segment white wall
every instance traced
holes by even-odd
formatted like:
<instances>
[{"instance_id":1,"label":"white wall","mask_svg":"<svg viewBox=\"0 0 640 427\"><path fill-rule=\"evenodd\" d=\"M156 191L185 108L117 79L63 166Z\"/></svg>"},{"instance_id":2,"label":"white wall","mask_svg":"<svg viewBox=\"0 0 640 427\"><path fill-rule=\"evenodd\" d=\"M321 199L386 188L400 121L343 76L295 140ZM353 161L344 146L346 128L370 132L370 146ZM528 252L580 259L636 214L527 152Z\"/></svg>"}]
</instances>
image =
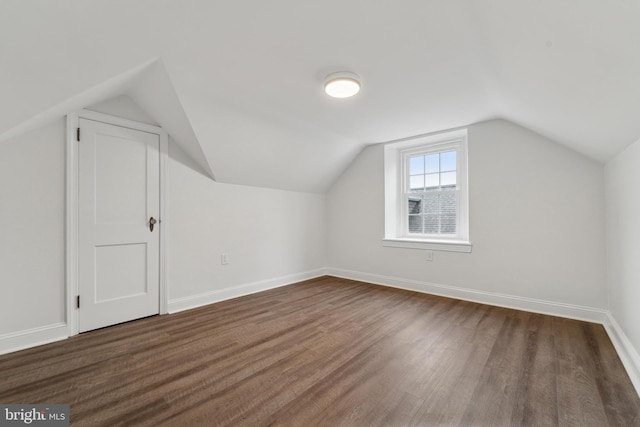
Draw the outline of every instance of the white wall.
<instances>
[{"instance_id":1,"label":"white wall","mask_svg":"<svg viewBox=\"0 0 640 427\"><path fill-rule=\"evenodd\" d=\"M640 359L638 355L640 348L640 199L640 140L619 154L605 166L605 180L607 199L607 282L609 293L609 304L610 312L622 331L623 343L627 345L626 352L636 366L636 385L640 391Z\"/></svg>"},{"instance_id":2,"label":"white wall","mask_svg":"<svg viewBox=\"0 0 640 427\"><path fill-rule=\"evenodd\" d=\"M383 247L380 242L384 232L383 145L376 145L366 148L334 185L327 194L328 228L328 265L339 274L353 277L355 272L367 273L371 277L382 276L381 283L401 279L408 285L414 282L459 287L473 292L453 295L482 300L481 294L486 292L600 309L607 308L605 284L604 191L602 165L510 122L495 120L469 126L470 231L473 253L435 252L433 262L426 261L422 250ZM491 302L505 303L503 299Z\"/></svg>"},{"instance_id":3,"label":"white wall","mask_svg":"<svg viewBox=\"0 0 640 427\"><path fill-rule=\"evenodd\" d=\"M175 145L170 150L170 241L169 290L170 310L183 308L182 302L176 306L173 302L194 297L193 304L185 301L186 307L192 306L199 301L215 301L223 290L241 285L253 284L294 275L289 281L296 281L298 273L311 272L325 267L325 238L326 232L325 209L325 197L321 195L217 183L194 171L175 159L181 155ZM228 265L221 265L221 253L228 254ZM257 290L269 285L265 284L251 289Z\"/></svg>"},{"instance_id":4,"label":"white wall","mask_svg":"<svg viewBox=\"0 0 640 427\"><path fill-rule=\"evenodd\" d=\"M65 122L63 118L41 128L0 144L0 336L19 331L58 324L65 321L64 283L65 157Z\"/></svg>"}]
</instances>

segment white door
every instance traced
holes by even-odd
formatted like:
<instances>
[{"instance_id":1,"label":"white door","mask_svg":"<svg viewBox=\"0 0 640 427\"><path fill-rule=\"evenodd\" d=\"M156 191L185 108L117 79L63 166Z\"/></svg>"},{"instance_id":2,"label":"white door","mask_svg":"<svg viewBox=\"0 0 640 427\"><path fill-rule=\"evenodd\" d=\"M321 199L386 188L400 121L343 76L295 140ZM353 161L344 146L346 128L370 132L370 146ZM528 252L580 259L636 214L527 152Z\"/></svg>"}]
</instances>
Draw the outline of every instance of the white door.
<instances>
[{"instance_id":1,"label":"white door","mask_svg":"<svg viewBox=\"0 0 640 427\"><path fill-rule=\"evenodd\" d=\"M78 329L83 332L159 313L160 223L160 135L80 118L79 122L78 163L78 282L79 296Z\"/></svg>"}]
</instances>

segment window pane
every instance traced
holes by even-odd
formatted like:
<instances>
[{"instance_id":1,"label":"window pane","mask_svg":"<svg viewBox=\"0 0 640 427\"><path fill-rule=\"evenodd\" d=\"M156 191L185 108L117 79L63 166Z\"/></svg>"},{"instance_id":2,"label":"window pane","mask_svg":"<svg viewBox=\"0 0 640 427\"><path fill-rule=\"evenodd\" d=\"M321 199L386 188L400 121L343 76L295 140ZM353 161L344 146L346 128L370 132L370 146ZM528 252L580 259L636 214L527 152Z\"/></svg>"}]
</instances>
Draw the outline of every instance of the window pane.
<instances>
[{"instance_id":1,"label":"window pane","mask_svg":"<svg viewBox=\"0 0 640 427\"><path fill-rule=\"evenodd\" d=\"M456 232L456 217L454 216L447 215L445 216L441 216L440 220L441 222L441 234L455 234Z\"/></svg>"},{"instance_id":2,"label":"window pane","mask_svg":"<svg viewBox=\"0 0 640 427\"><path fill-rule=\"evenodd\" d=\"M443 234L456 234L456 227L457 198L456 193L444 193L440 195L440 225L441 227L440 232Z\"/></svg>"},{"instance_id":3,"label":"window pane","mask_svg":"<svg viewBox=\"0 0 640 427\"><path fill-rule=\"evenodd\" d=\"M456 151L452 151L450 152L440 153L440 171L443 172L450 171L454 171L457 169L456 162Z\"/></svg>"},{"instance_id":4,"label":"window pane","mask_svg":"<svg viewBox=\"0 0 640 427\"><path fill-rule=\"evenodd\" d=\"M436 173L440 171L439 156L439 154L434 154L425 156L425 173Z\"/></svg>"},{"instance_id":5,"label":"window pane","mask_svg":"<svg viewBox=\"0 0 640 427\"><path fill-rule=\"evenodd\" d=\"M413 176L410 176L410 191L423 191L424 187L424 175L417 175Z\"/></svg>"},{"instance_id":6,"label":"window pane","mask_svg":"<svg viewBox=\"0 0 640 427\"><path fill-rule=\"evenodd\" d=\"M451 216L451 215L455 216L457 209L457 197L455 193L441 193L440 196L440 200L439 213L444 216L448 215Z\"/></svg>"},{"instance_id":7,"label":"window pane","mask_svg":"<svg viewBox=\"0 0 640 427\"><path fill-rule=\"evenodd\" d=\"M409 227L409 233L422 233L422 216L420 215L409 215L409 224L408 229Z\"/></svg>"},{"instance_id":8,"label":"window pane","mask_svg":"<svg viewBox=\"0 0 640 427\"><path fill-rule=\"evenodd\" d=\"M430 191L437 190L439 186L439 175L441 174L436 173L434 174L428 174L424 176L425 180L425 186L427 191Z\"/></svg>"},{"instance_id":9,"label":"window pane","mask_svg":"<svg viewBox=\"0 0 640 427\"><path fill-rule=\"evenodd\" d=\"M427 193L424 195L423 208L423 213L430 214L439 214L439 195L436 191L432 193Z\"/></svg>"},{"instance_id":10,"label":"window pane","mask_svg":"<svg viewBox=\"0 0 640 427\"><path fill-rule=\"evenodd\" d=\"M438 216L436 215L425 215L424 218L424 233L427 234L437 234L439 233L438 220Z\"/></svg>"},{"instance_id":11,"label":"window pane","mask_svg":"<svg viewBox=\"0 0 640 427\"><path fill-rule=\"evenodd\" d=\"M415 175L424 174L424 156L417 156L413 157L410 157L409 162L409 174L411 175Z\"/></svg>"},{"instance_id":12,"label":"window pane","mask_svg":"<svg viewBox=\"0 0 640 427\"><path fill-rule=\"evenodd\" d=\"M411 214L420 214L422 211L421 207L422 205L422 198L410 197L408 200L408 213Z\"/></svg>"},{"instance_id":13,"label":"window pane","mask_svg":"<svg viewBox=\"0 0 640 427\"><path fill-rule=\"evenodd\" d=\"M443 187L447 187L451 188L456 186L456 172L446 172L441 174L441 186Z\"/></svg>"}]
</instances>

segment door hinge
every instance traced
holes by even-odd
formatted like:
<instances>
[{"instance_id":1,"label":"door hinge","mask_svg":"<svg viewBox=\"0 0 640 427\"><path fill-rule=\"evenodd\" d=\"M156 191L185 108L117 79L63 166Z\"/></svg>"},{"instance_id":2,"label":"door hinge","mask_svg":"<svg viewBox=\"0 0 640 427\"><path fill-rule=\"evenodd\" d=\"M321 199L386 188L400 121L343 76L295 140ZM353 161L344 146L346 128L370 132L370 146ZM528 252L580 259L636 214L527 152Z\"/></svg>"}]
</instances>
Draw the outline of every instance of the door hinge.
<instances>
[{"instance_id":1,"label":"door hinge","mask_svg":"<svg viewBox=\"0 0 640 427\"><path fill-rule=\"evenodd\" d=\"M80 129L78 126L77 131L77 140L79 143L80 139Z\"/></svg>"},{"instance_id":2,"label":"door hinge","mask_svg":"<svg viewBox=\"0 0 640 427\"><path fill-rule=\"evenodd\" d=\"M80 307L80 296L78 295L76 299L77 308L79 309Z\"/></svg>"}]
</instances>

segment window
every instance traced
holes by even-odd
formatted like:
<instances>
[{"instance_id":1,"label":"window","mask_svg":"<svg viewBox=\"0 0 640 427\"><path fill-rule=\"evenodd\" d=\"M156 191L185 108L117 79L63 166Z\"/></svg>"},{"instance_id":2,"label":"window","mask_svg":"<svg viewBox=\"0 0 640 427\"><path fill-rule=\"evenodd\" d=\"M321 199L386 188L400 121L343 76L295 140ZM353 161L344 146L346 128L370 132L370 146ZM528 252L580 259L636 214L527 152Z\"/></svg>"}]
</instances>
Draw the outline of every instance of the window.
<instances>
[{"instance_id":1,"label":"window","mask_svg":"<svg viewBox=\"0 0 640 427\"><path fill-rule=\"evenodd\" d=\"M466 129L452 132L410 139L385 145L385 235L383 245L416 248L470 252L468 216L467 169L467 134Z\"/></svg>"}]
</instances>

